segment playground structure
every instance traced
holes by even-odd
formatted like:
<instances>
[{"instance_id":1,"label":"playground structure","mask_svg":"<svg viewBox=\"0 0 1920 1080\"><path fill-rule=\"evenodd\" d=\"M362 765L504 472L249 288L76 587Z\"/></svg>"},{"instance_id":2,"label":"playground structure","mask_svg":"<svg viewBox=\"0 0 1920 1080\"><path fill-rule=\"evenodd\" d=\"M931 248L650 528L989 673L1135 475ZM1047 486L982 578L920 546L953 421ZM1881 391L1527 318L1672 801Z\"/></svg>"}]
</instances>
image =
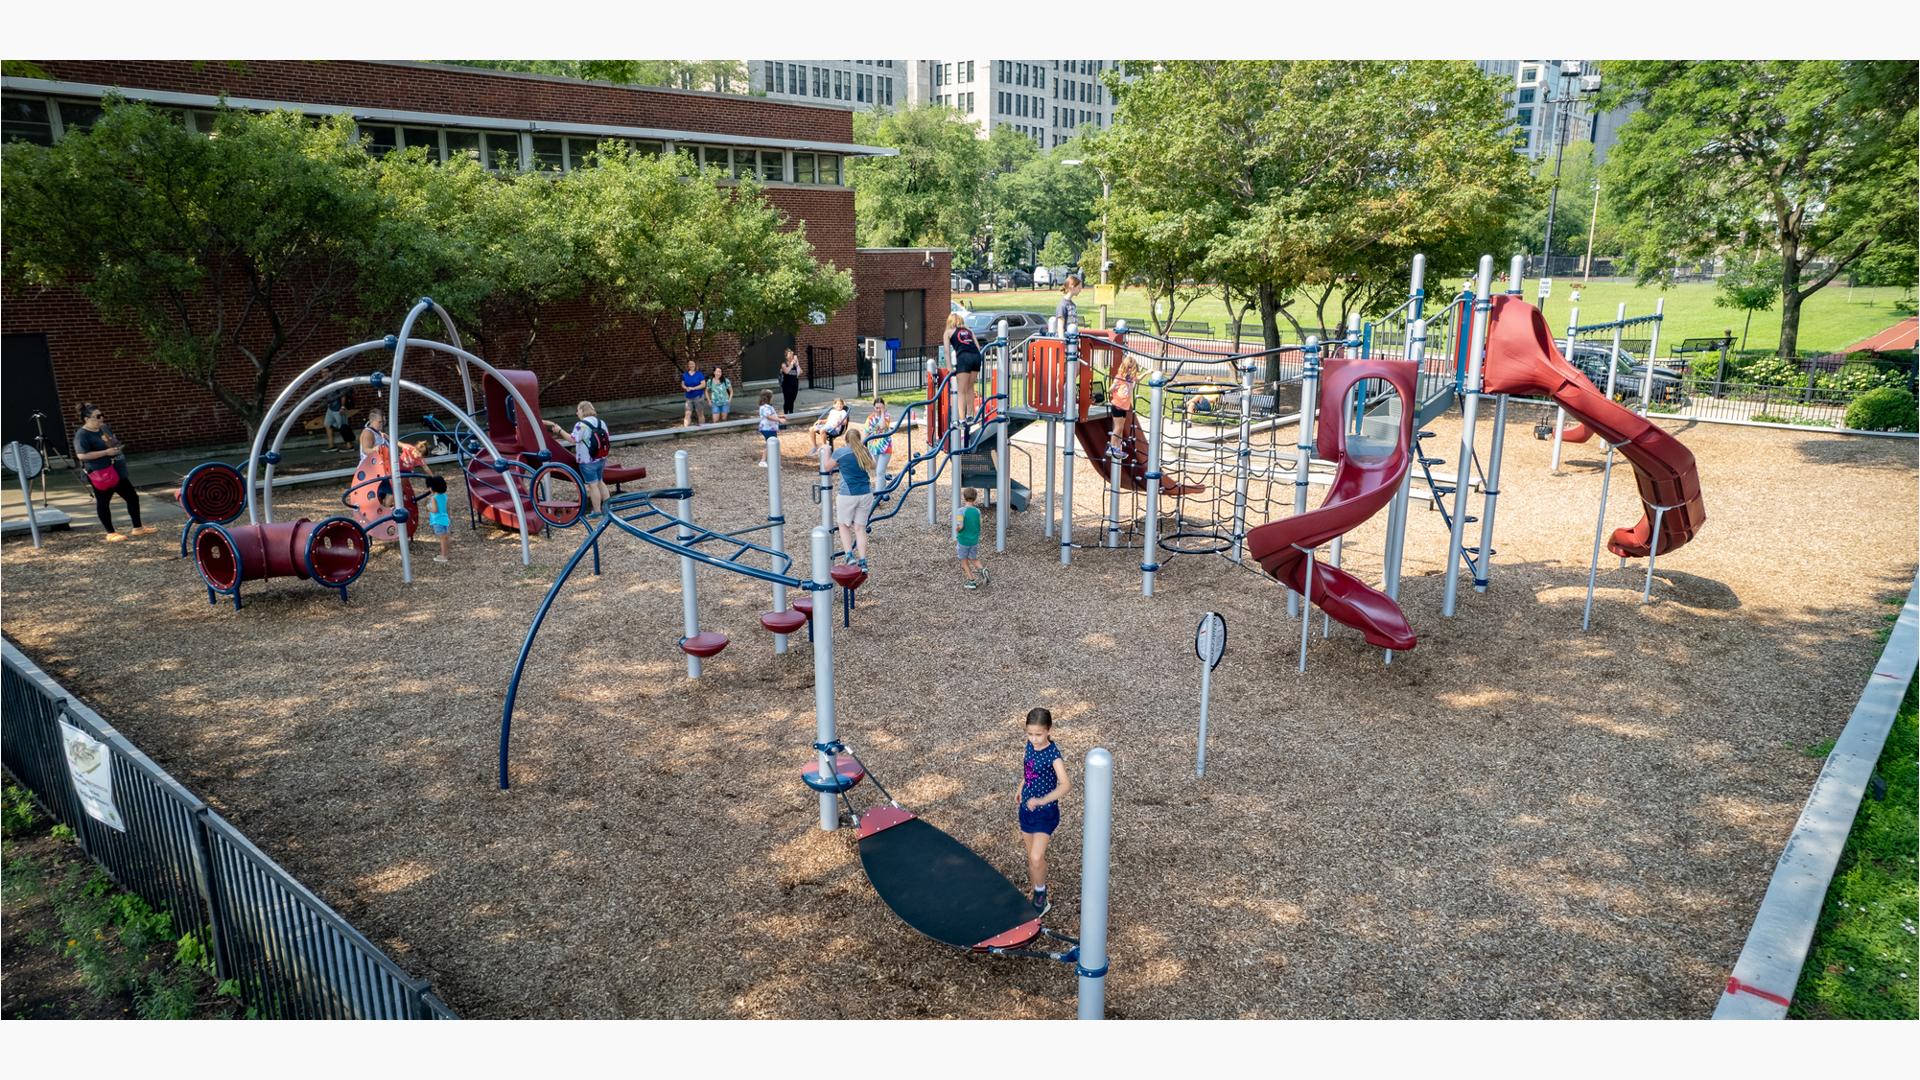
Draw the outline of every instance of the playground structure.
<instances>
[{"instance_id":1,"label":"playground structure","mask_svg":"<svg viewBox=\"0 0 1920 1080\"><path fill-rule=\"evenodd\" d=\"M1043 536L1058 537L1061 566L1072 564L1076 446L1106 479L1105 511L1093 526L1100 547L1141 550L1142 595L1152 596L1163 560L1185 555L1217 554L1240 566L1250 561L1286 586L1289 617L1300 614L1303 594L1324 613L1323 637L1335 621L1354 628L1387 655L1418 643L1398 600L1410 500L1416 491L1440 516L1449 538L1441 614L1453 617L1462 575L1477 593L1489 588L1508 404L1515 395L1542 395L1581 423L1571 437L1598 430L1609 445L1583 627L1589 626L1601 543L1620 557L1649 560L1642 600L1650 599L1654 561L1692 539L1705 520L1696 466L1683 445L1645 418L1652 377L1643 377L1638 415L1599 389L1564 359L1538 311L1520 297L1522 259L1512 262L1506 296L1493 296L1492 258L1482 257L1474 283L1437 312L1426 314L1425 257L1415 256L1407 301L1370 323L1354 317L1342 339L1247 352L1222 352L1128 330L1084 331L1069 323L1061 337L1035 337L1010 348L1004 327L987 349L991 361L979 407L958 424L952 381L929 361L928 443L884 488L881 503L928 486L928 522L936 522L936 488L948 458L974 456L991 444L996 506L1018 506L1009 476L1008 438L1034 421L1047 425ZM1384 509L1389 516L1379 588L1342 569L1342 536ZM1634 463L1646 514L1640 524L1605 535L1605 500L1616 449ZM1145 366L1146 410L1136 394L1123 438L1110 438L1112 412L1093 383L1103 360L1108 385L1128 360ZM1458 402L1463 427L1454 474L1435 472L1446 460L1427 453L1428 425ZM1649 325L1656 345L1661 312L1648 317L1573 329L1568 338L1612 332L1616 358L1621 329ZM1478 428L1482 402L1492 404L1493 432L1483 458ZM1282 388L1297 381L1301 407L1288 415L1278 409ZM1009 393L1016 361L1024 367L1025 401L1015 405ZM950 513L957 513L964 469L949 477ZM1308 510L1308 488L1317 482L1330 485L1322 506ZM1007 513L996 514L995 551L1005 551ZM1304 672L1309 629L1303 619L1300 669ZM899 504L875 512L876 522L900 511Z\"/></svg>"}]
</instances>

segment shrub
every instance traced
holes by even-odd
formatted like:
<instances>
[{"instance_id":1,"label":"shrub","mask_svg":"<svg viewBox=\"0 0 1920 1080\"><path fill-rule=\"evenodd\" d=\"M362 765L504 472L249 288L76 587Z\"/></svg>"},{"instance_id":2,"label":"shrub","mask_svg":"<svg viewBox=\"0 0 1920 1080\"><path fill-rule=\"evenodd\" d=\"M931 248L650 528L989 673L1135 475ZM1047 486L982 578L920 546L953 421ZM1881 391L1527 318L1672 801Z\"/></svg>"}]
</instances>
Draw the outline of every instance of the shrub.
<instances>
[{"instance_id":1,"label":"shrub","mask_svg":"<svg viewBox=\"0 0 1920 1080\"><path fill-rule=\"evenodd\" d=\"M30 796L24 788L8 783L0 797L0 831L7 837L21 836L31 831L40 819Z\"/></svg>"},{"instance_id":2,"label":"shrub","mask_svg":"<svg viewBox=\"0 0 1920 1080\"><path fill-rule=\"evenodd\" d=\"M1914 395L1902 387L1884 386L1862 394L1848 407L1845 417L1846 426L1855 430L1913 432L1920 429L1920 417L1915 413L1918 407Z\"/></svg>"},{"instance_id":3,"label":"shrub","mask_svg":"<svg viewBox=\"0 0 1920 1080\"><path fill-rule=\"evenodd\" d=\"M1745 382L1766 386L1789 387L1801 387L1806 385L1806 374L1798 364L1774 356L1756 360L1747 365L1743 378Z\"/></svg>"}]
</instances>

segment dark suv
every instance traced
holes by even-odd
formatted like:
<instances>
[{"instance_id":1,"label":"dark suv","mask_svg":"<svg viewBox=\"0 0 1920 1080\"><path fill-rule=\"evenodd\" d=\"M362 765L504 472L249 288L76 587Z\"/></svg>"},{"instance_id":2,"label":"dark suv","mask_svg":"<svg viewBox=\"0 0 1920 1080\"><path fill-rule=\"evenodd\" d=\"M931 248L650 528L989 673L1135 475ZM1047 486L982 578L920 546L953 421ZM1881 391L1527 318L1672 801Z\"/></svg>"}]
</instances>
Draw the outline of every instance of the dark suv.
<instances>
[{"instance_id":1,"label":"dark suv","mask_svg":"<svg viewBox=\"0 0 1920 1080\"><path fill-rule=\"evenodd\" d=\"M1611 345L1587 342L1576 342L1568 361L1603 392L1607 389L1608 366L1612 351ZM1649 366L1623 349L1619 353L1614 377L1613 396L1620 401L1638 401L1642 393L1642 383ZM1653 366L1650 402L1677 406L1685 403L1682 374L1672 368Z\"/></svg>"}]
</instances>

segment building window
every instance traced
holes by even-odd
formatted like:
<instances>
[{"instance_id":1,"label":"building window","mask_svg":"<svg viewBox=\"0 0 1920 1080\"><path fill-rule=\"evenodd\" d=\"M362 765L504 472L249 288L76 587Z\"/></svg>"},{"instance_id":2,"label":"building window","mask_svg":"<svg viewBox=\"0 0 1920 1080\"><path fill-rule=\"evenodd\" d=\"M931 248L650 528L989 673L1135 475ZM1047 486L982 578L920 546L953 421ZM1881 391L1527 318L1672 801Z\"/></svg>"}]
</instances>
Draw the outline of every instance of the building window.
<instances>
[{"instance_id":1,"label":"building window","mask_svg":"<svg viewBox=\"0 0 1920 1080\"><path fill-rule=\"evenodd\" d=\"M566 169L565 152L565 140L557 136L544 136L536 135L531 137L531 144L533 159L533 166L536 171L562 172Z\"/></svg>"},{"instance_id":2,"label":"building window","mask_svg":"<svg viewBox=\"0 0 1920 1080\"><path fill-rule=\"evenodd\" d=\"M447 161L462 155L475 160L480 159L480 136L476 131L447 130L444 134Z\"/></svg>"},{"instance_id":3,"label":"building window","mask_svg":"<svg viewBox=\"0 0 1920 1080\"><path fill-rule=\"evenodd\" d=\"M1536 99L1537 91L1534 87L1527 87L1517 91L1517 101L1522 104L1530 104L1534 103Z\"/></svg>"},{"instance_id":4,"label":"building window","mask_svg":"<svg viewBox=\"0 0 1920 1080\"><path fill-rule=\"evenodd\" d=\"M776 150L760 150L759 154L760 168L760 179L764 181L780 182L785 180L785 174L784 153Z\"/></svg>"},{"instance_id":5,"label":"building window","mask_svg":"<svg viewBox=\"0 0 1920 1080\"><path fill-rule=\"evenodd\" d=\"M1519 68L1518 84L1529 84L1539 82L1539 67L1532 65L1526 65Z\"/></svg>"},{"instance_id":6,"label":"building window","mask_svg":"<svg viewBox=\"0 0 1920 1080\"><path fill-rule=\"evenodd\" d=\"M0 128L6 141L23 141L50 147L54 142L51 116L47 100L8 94L4 98Z\"/></svg>"},{"instance_id":7,"label":"building window","mask_svg":"<svg viewBox=\"0 0 1920 1080\"><path fill-rule=\"evenodd\" d=\"M823 68L811 67L812 96L819 97L825 97Z\"/></svg>"},{"instance_id":8,"label":"building window","mask_svg":"<svg viewBox=\"0 0 1920 1080\"><path fill-rule=\"evenodd\" d=\"M794 173L794 182L805 184L816 183L816 175L815 154L797 152L793 155Z\"/></svg>"},{"instance_id":9,"label":"building window","mask_svg":"<svg viewBox=\"0 0 1920 1080\"><path fill-rule=\"evenodd\" d=\"M429 161L441 161L443 156L441 151L439 133L437 129L408 127L400 130L404 147L408 148L425 147Z\"/></svg>"},{"instance_id":10,"label":"building window","mask_svg":"<svg viewBox=\"0 0 1920 1080\"><path fill-rule=\"evenodd\" d=\"M357 135L369 154L376 157L382 157L399 146L398 128L390 125L375 125L359 124L357 128Z\"/></svg>"},{"instance_id":11,"label":"building window","mask_svg":"<svg viewBox=\"0 0 1920 1080\"><path fill-rule=\"evenodd\" d=\"M881 85L882 91L882 104L888 106L892 106L894 102L893 91L893 80L890 76L882 79Z\"/></svg>"},{"instance_id":12,"label":"building window","mask_svg":"<svg viewBox=\"0 0 1920 1080\"><path fill-rule=\"evenodd\" d=\"M732 177L737 180L744 178L754 178L757 174L756 170L757 166L755 151L748 149L735 149L732 154Z\"/></svg>"},{"instance_id":13,"label":"building window","mask_svg":"<svg viewBox=\"0 0 1920 1080\"><path fill-rule=\"evenodd\" d=\"M699 163L703 171L714 172L724 176L728 173L729 159L728 149L724 147L708 146L701 146L699 150Z\"/></svg>"},{"instance_id":14,"label":"building window","mask_svg":"<svg viewBox=\"0 0 1920 1080\"><path fill-rule=\"evenodd\" d=\"M63 135L68 130L88 130L103 116L103 109L98 103L67 100L55 100L53 104L58 116L59 124Z\"/></svg>"},{"instance_id":15,"label":"building window","mask_svg":"<svg viewBox=\"0 0 1920 1080\"><path fill-rule=\"evenodd\" d=\"M1530 127L1533 122L1534 109L1529 108L1522 108L1517 111L1516 118L1517 123L1522 127Z\"/></svg>"},{"instance_id":16,"label":"building window","mask_svg":"<svg viewBox=\"0 0 1920 1080\"><path fill-rule=\"evenodd\" d=\"M768 63L767 68L768 73L766 91L785 94L784 76L786 66Z\"/></svg>"},{"instance_id":17,"label":"building window","mask_svg":"<svg viewBox=\"0 0 1920 1080\"><path fill-rule=\"evenodd\" d=\"M839 185L841 181L840 168L840 158L836 155L827 155L823 154L817 156L818 168L818 183Z\"/></svg>"},{"instance_id":18,"label":"building window","mask_svg":"<svg viewBox=\"0 0 1920 1080\"><path fill-rule=\"evenodd\" d=\"M803 97L805 93L805 79L802 66L790 63L787 67L787 76L790 93Z\"/></svg>"},{"instance_id":19,"label":"building window","mask_svg":"<svg viewBox=\"0 0 1920 1080\"><path fill-rule=\"evenodd\" d=\"M509 132L481 132L482 164L490 170L516 170L522 167L521 153L518 134Z\"/></svg>"},{"instance_id":20,"label":"building window","mask_svg":"<svg viewBox=\"0 0 1920 1080\"><path fill-rule=\"evenodd\" d=\"M974 68L975 62L970 60L965 62L965 80L971 82L975 79Z\"/></svg>"}]
</instances>

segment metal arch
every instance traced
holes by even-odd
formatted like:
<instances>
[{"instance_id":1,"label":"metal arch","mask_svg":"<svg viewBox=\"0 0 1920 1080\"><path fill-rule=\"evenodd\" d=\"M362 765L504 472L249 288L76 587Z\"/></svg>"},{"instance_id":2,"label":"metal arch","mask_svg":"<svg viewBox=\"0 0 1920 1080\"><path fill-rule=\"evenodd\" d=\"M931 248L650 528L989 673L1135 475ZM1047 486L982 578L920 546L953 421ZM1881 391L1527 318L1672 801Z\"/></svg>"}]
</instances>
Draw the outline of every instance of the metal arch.
<instances>
[{"instance_id":1,"label":"metal arch","mask_svg":"<svg viewBox=\"0 0 1920 1080\"><path fill-rule=\"evenodd\" d=\"M448 410L457 421L474 431L495 460L501 460L498 449L484 429L470 416L447 398L426 387L402 380L387 380L383 374L377 377L382 382L391 381L395 389L393 397L396 404L401 390L411 391ZM309 393L289 415L274 440L272 452L277 454L291 430L295 418L315 401L332 390L360 385L373 385L377 376L371 374L343 379L325 385ZM509 491L519 523L523 565L530 565L530 547L525 510L516 486L509 484ZM267 506L266 520L271 521L271 507ZM394 467L391 474L398 477L402 472Z\"/></svg>"},{"instance_id":2,"label":"metal arch","mask_svg":"<svg viewBox=\"0 0 1920 1080\"><path fill-rule=\"evenodd\" d=\"M268 431L288 400L296 393L300 386L317 373L348 358L384 347L384 341L371 341L343 348L316 362L287 384L263 416L257 428L248 458L246 474L246 506L250 524L259 524L262 518L256 496L265 507L265 520L271 521L271 489L273 466L268 462L264 478L256 482L256 467L261 457ZM297 417L315 398L309 397L292 415Z\"/></svg>"},{"instance_id":3,"label":"metal arch","mask_svg":"<svg viewBox=\"0 0 1920 1080\"><path fill-rule=\"evenodd\" d=\"M595 550L602 535L611 527L670 553L751 578L814 592L830 591L834 586L768 571L719 558L646 529L619 515L610 506L599 522L592 526L569 558L542 601L520 647L503 706L499 741L497 782L500 789L507 790L511 721L520 685L536 636L565 584L588 552ZM671 488L630 494L641 508L633 517L642 521L657 517L663 519L659 529L681 524L708 535L701 539L724 536L660 510L654 503L654 499L678 499L692 492L687 488ZM791 566L791 555L746 543L742 546L786 558Z\"/></svg>"}]
</instances>

